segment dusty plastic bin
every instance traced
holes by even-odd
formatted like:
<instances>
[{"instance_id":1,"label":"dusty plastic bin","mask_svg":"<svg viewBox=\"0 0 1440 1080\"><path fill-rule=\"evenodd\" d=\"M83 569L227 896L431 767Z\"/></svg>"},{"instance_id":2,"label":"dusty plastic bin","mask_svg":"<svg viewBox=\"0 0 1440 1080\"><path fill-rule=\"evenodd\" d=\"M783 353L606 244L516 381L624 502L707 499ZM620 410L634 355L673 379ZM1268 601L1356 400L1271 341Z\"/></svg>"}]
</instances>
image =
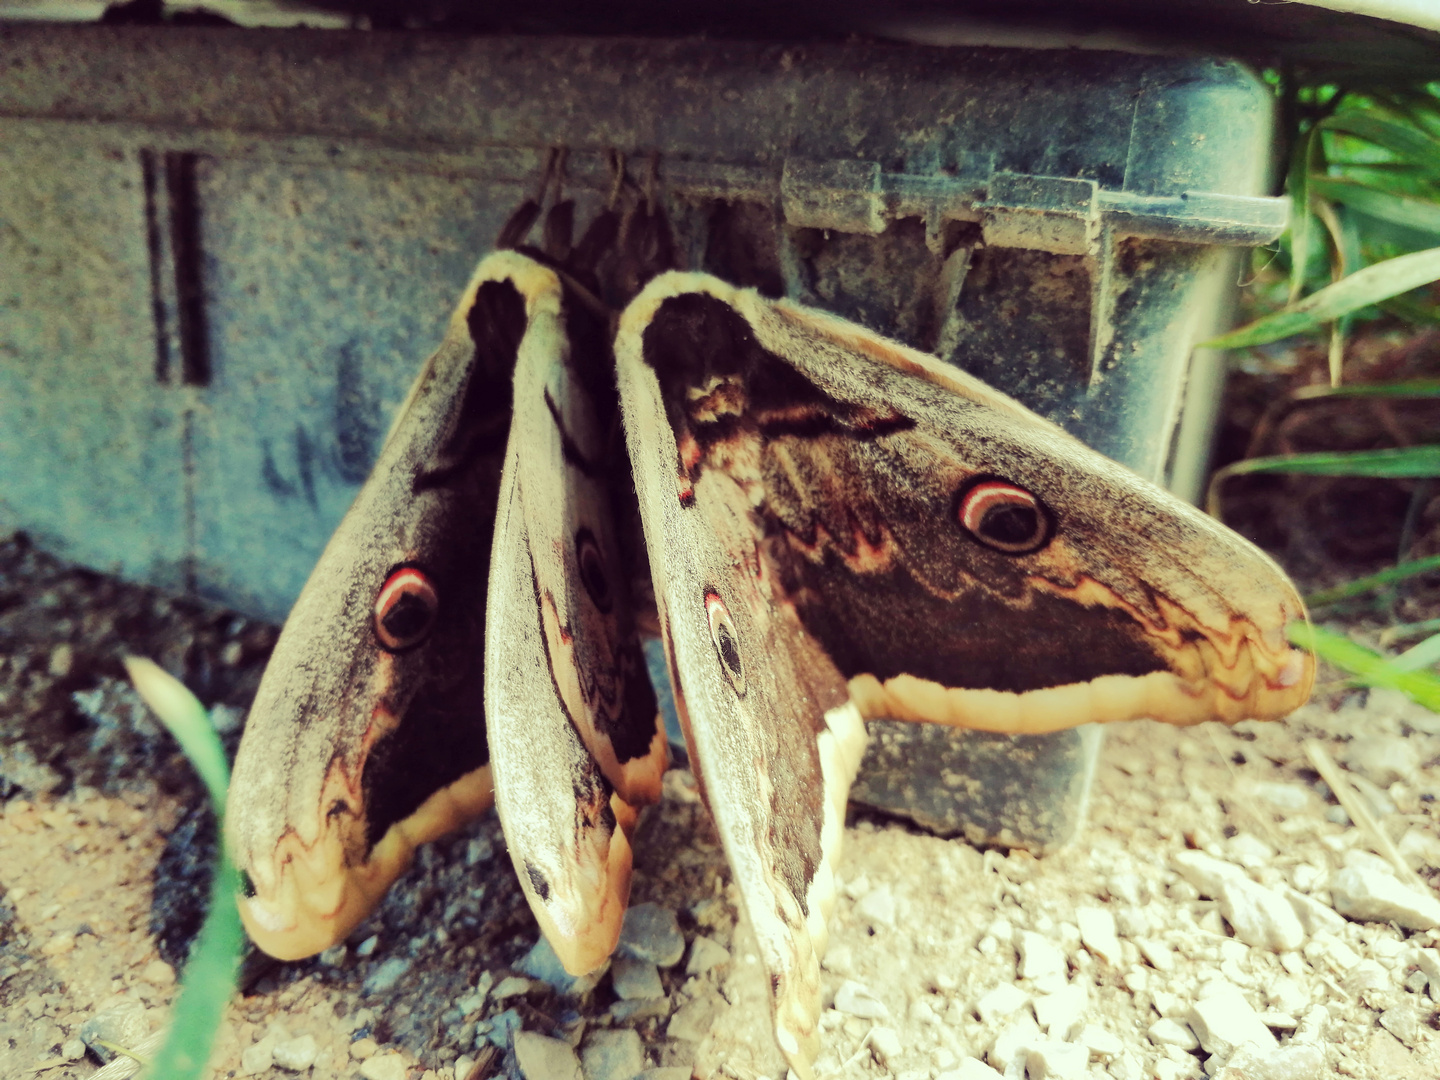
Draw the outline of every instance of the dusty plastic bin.
<instances>
[{"instance_id":1,"label":"dusty plastic bin","mask_svg":"<svg viewBox=\"0 0 1440 1080\"><path fill-rule=\"evenodd\" d=\"M610 184L608 152L659 156L660 186L689 265L837 312L972 370L1142 473L1161 477L1181 408L1191 344L1208 334L1232 288L1235 250L1274 239L1284 226L1284 203L1265 197L1272 123L1269 91L1235 62L1094 52L715 42L440 37L425 35L11 25L0 36L0 472L0 522L77 561L282 619L366 473L417 366L438 340L451 304L507 214L535 185L549 146L568 146L568 185L584 219ZM1083 732L1013 740L880 724L855 797L973 839L1049 847L1078 827L1098 737Z\"/></svg>"}]
</instances>

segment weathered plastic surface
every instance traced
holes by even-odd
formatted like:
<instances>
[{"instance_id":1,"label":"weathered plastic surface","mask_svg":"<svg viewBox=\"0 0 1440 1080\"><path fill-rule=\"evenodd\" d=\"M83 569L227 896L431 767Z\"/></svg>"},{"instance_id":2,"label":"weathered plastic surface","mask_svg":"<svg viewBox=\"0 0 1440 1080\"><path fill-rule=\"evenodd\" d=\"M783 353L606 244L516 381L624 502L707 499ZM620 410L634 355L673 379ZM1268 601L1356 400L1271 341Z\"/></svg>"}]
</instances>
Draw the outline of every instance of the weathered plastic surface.
<instances>
[{"instance_id":1,"label":"weathered plastic surface","mask_svg":"<svg viewBox=\"0 0 1440 1080\"><path fill-rule=\"evenodd\" d=\"M1267 242L1284 227L1284 204L1262 197L1269 159L1270 95L1234 63L1101 53L718 42L481 38L336 33L0 26L0 468L0 526L22 527L67 556L281 619L360 483L417 366L438 340L451 303L508 212L535 185L549 146L568 147L568 188L592 204L610 184L609 152L625 152L637 177L656 154L660 187L689 265L826 308L950 359L1002 387L1141 473L1161 476L1180 407L1190 345L1206 334L1229 287L1227 246ZM1050 846L1077 826L1097 737L1073 732L1022 743L893 725L871 751L857 797L901 813L915 758L947 751L937 775L969 775L954 798L914 812L925 821L978 838Z\"/></svg>"}]
</instances>

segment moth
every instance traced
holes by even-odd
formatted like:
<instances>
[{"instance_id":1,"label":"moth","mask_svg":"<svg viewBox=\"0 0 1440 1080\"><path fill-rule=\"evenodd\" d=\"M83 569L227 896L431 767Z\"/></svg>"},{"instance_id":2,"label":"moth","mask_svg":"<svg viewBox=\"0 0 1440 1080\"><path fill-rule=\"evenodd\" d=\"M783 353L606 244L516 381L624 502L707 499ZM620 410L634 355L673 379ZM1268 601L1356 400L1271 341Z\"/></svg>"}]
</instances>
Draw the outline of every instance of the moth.
<instances>
[{"instance_id":1,"label":"moth","mask_svg":"<svg viewBox=\"0 0 1440 1080\"><path fill-rule=\"evenodd\" d=\"M616 409L638 505L666 660L687 746L770 975L777 1042L798 1075L808 1077L818 1049L819 979L848 789L862 754L866 718L889 717L1008 732L1047 732L1083 723L1150 717L1175 723L1281 717L1308 697L1314 662L1287 644L1285 625L1305 612L1286 576L1254 546L964 372L832 316L695 273L658 273L612 318L594 281L564 262L524 248L486 257L401 410L370 478L324 553L285 627L252 710L232 782L227 841L253 886L241 912L258 946L284 959L308 955L346 937L406 865L415 847L497 803L517 873L543 930L572 973L594 969L612 950L628 895L631 830L640 808L658 798L666 748L640 658L614 507ZM593 255L614 221L580 243Z\"/></svg>"}]
</instances>

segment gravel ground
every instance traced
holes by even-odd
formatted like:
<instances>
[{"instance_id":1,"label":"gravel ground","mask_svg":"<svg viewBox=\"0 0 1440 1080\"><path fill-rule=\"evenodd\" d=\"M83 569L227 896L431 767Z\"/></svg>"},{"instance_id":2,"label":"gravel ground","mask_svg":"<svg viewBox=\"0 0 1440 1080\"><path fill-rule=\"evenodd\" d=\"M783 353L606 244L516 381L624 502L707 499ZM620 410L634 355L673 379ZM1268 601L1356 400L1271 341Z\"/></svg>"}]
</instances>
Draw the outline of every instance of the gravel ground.
<instances>
[{"instance_id":1,"label":"gravel ground","mask_svg":"<svg viewBox=\"0 0 1440 1080\"><path fill-rule=\"evenodd\" d=\"M1081 839L1052 857L981 850L879 819L851 820L824 983L822 1078L1156 1080L1303 1080L1337 1075L1385 1080L1440 1077L1440 869L1440 718L1393 694L1330 688L1284 723L1179 730L1142 722L1110 731ZM770 1037L763 977L715 836L688 773L675 769L637 836L637 870L622 951L598 977L570 981L538 938L492 816L424 852L378 912L346 944L310 961L282 965L252 955L213 1053L212 1076L454 1080L508 1074L589 1079L784 1076ZM133 1048L153 1044L175 992L175 973L198 920L211 832L197 784L119 676L123 650L152 654L213 704L232 744L274 636L273 628L66 566L11 537L0 545L0 1079L128 1076L127 1058L102 1069L100 1039ZM1312 756L1336 763L1357 817L1374 816L1407 870L1374 851L1385 844L1340 806Z\"/></svg>"}]
</instances>

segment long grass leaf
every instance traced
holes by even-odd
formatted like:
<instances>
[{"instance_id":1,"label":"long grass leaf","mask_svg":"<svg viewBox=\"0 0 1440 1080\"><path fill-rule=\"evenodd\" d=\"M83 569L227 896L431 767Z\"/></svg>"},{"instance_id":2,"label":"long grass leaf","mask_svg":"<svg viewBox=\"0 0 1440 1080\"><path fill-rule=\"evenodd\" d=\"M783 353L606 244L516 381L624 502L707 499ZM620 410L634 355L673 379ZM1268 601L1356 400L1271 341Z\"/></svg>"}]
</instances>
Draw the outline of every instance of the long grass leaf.
<instances>
[{"instance_id":1,"label":"long grass leaf","mask_svg":"<svg viewBox=\"0 0 1440 1080\"><path fill-rule=\"evenodd\" d=\"M1390 661L1392 665L1398 671L1414 671L1424 669L1440 662L1440 633L1429 637L1401 653Z\"/></svg>"},{"instance_id":2,"label":"long grass leaf","mask_svg":"<svg viewBox=\"0 0 1440 1080\"><path fill-rule=\"evenodd\" d=\"M1294 401L1308 401L1320 399L1343 398L1419 399L1440 397L1440 379L1415 379L1396 383L1355 383L1334 387L1323 385L1302 386L1290 395Z\"/></svg>"},{"instance_id":3,"label":"long grass leaf","mask_svg":"<svg viewBox=\"0 0 1440 1080\"><path fill-rule=\"evenodd\" d=\"M1214 516L1219 517L1219 492L1225 481L1235 476L1259 473L1272 473L1394 479L1440 478L1440 445L1421 446L1359 451L1329 451L1250 458L1229 464L1212 474L1207 497L1207 510Z\"/></svg>"},{"instance_id":4,"label":"long grass leaf","mask_svg":"<svg viewBox=\"0 0 1440 1080\"><path fill-rule=\"evenodd\" d=\"M1365 307L1401 294L1440 278L1440 246L1395 258L1367 267L1315 293L1296 304L1231 332L1203 343L1200 348L1239 348L1268 343L1318 328L1323 324Z\"/></svg>"},{"instance_id":5,"label":"long grass leaf","mask_svg":"<svg viewBox=\"0 0 1440 1080\"><path fill-rule=\"evenodd\" d=\"M1386 658L1340 634L1305 623L1293 623L1289 628L1289 639L1293 644L1311 651L1329 663L1345 671L1361 684L1399 689L1417 702L1434 711L1440 711L1440 678L1425 672L1397 672Z\"/></svg>"},{"instance_id":6,"label":"long grass leaf","mask_svg":"<svg viewBox=\"0 0 1440 1080\"><path fill-rule=\"evenodd\" d=\"M1440 142L1414 124L1392 119L1376 113L1347 110L1331 115L1317 125L1323 129L1355 136L1429 169L1440 172Z\"/></svg>"},{"instance_id":7,"label":"long grass leaf","mask_svg":"<svg viewBox=\"0 0 1440 1080\"><path fill-rule=\"evenodd\" d=\"M210 907L185 970L173 1010L170 1032L147 1075L158 1080L195 1080L206 1066L226 1006L233 993L245 934L235 904L240 885L238 872L223 851L223 841L210 892ZM228 783L228 768L223 749L203 707L181 683L151 661L127 657L125 665L137 690L181 745L207 787L216 812L218 835L223 838L225 794Z\"/></svg>"},{"instance_id":8,"label":"long grass leaf","mask_svg":"<svg viewBox=\"0 0 1440 1080\"><path fill-rule=\"evenodd\" d=\"M1418 233L1440 236L1440 203L1396 194L1349 179L1333 177L1311 177L1310 182L1312 197L1319 196L1353 208L1372 217L1397 225Z\"/></svg>"},{"instance_id":9,"label":"long grass leaf","mask_svg":"<svg viewBox=\"0 0 1440 1080\"><path fill-rule=\"evenodd\" d=\"M1354 598L1409 578L1440 569L1440 554L1406 562L1329 589L1318 591L1306 597L1305 602L1311 609Z\"/></svg>"}]
</instances>

